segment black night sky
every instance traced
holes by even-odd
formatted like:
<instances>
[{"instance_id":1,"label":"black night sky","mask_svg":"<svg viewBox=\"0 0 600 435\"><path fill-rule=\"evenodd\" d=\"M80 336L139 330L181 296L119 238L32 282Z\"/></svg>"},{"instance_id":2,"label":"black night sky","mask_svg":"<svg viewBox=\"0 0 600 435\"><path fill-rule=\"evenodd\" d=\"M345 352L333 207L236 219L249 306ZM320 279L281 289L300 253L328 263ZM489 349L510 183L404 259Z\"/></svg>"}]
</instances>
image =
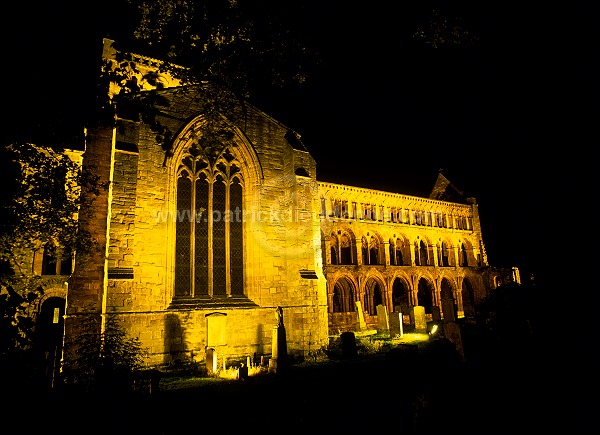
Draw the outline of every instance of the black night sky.
<instances>
[{"instance_id":1,"label":"black night sky","mask_svg":"<svg viewBox=\"0 0 600 435\"><path fill-rule=\"evenodd\" d=\"M575 53L586 48L595 32L589 13L575 2L561 10L513 1L379 1L364 3L333 1L290 1L290 7L298 7L298 18L309 36L319 41L324 63L304 90L262 96L257 105L302 135L303 142L317 162L317 179L418 196L428 196L440 168L449 180L479 203L484 240L491 265L502 267L519 266L527 277L531 272L541 277L549 254L547 224L560 217L560 211L549 206L551 196L567 195L578 171L572 166L574 150L589 141L581 128L592 115L578 112L584 81L592 77L592 61ZM81 93L83 71L102 36L116 37L121 24L109 7L118 1L70 3L66 1L17 3L5 17L11 22L4 29L4 64L2 81L9 128L43 117L49 103L54 111L71 104L63 92ZM437 9L478 39L472 48L432 48L412 35Z\"/></svg>"},{"instance_id":2,"label":"black night sky","mask_svg":"<svg viewBox=\"0 0 600 435\"><path fill-rule=\"evenodd\" d=\"M510 0L378 0L358 2L335 0L251 0L284 2L297 10L297 21L306 34L316 40L323 55L322 69L316 70L306 89L261 95L254 104L298 133L317 164L317 180L418 196L428 196L440 169L455 186L477 199L489 264L498 267L519 266L523 282L533 273L536 283L531 302L540 313L538 328L543 339L530 353L539 353L531 365L522 360L524 349L504 353L496 371L486 366L485 378L473 378L473 384L490 392L479 404L491 412L480 416L485 423L519 429L525 426L513 416L522 414L534 432L566 422L568 433L587 433L598 408L597 380L596 317L595 255L589 255L584 245L594 246L595 195L584 193L597 171L594 167L599 132L589 133L598 122L598 15L591 2L534 2ZM0 144L12 133L52 118L67 125L89 87L102 37L118 39L128 16L111 8L127 0L16 1L3 9L1 87L3 113ZM433 49L412 35L437 10L478 38L474 46ZM329 389L302 401L303 412L328 409L333 400L346 412L353 408L340 398L372 398L372 386L388 387L374 372L367 372L368 382L356 382L354 372L343 378L352 393L332 398ZM173 406L171 413L159 409L147 421L155 432L156 415L191 415L205 408L196 396L186 396L185 407ZM221 402L207 395L211 403L227 403L218 407L224 417L203 419L236 425L239 409L229 396ZM454 386L454 371L434 376L427 378L453 380L452 387L444 387L443 404L457 398L456 393L466 393L471 401L479 398ZM366 423L371 429L389 418L383 413L356 417L346 414L345 424ZM468 408L458 401L461 412L440 419L469 432ZM270 396L267 407L248 393L246 402L261 405L260 420L265 421L272 404L288 404ZM512 366L518 382L506 382L506 365ZM192 420L168 418L162 422L169 427ZM139 424L139 413L124 412L120 414ZM336 424L344 414L340 412L324 416ZM363 397L353 388L361 383L368 393ZM91 407L86 400L84 409L96 411L107 403ZM574 285L578 275L586 284ZM295 390L289 390L300 404Z\"/></svg>"}]
</instances>

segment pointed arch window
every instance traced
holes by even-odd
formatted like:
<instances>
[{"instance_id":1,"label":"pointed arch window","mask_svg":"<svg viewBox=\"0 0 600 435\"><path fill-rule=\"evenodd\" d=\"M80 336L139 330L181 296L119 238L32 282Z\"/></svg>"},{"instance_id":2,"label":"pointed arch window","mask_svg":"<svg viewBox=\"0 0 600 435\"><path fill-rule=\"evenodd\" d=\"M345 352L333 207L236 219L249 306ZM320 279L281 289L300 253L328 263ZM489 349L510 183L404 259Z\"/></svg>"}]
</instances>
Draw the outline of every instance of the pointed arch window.
<instances>
[{"instance_id":1,"label":"pointed arch window","mask_svg":"<svg viewBox=\"0 0 600 435\"><path fill-rule=\"evenodd\" d=\"M374 265L378 265L380 264L379 257L379 241L376 237L371 236L369 247L369 264Z\"/></svg>"},{"instance_id":2,"label":"pointed arch window","mask_svg":"<svg viewBox=\"0 0 600 435\"><path fill-rule=\"evenodd\" d=\"M334 232L331 236L331 245L330 249L331 257L331 264L336 266L339 262L338 251L338 241L337 237Z\"/></svg>"},{"instance_id":3,"label":"pointed arch window","mask_svg":"<svg viewBox=\"0 0 600 435\"><path fill-rule=\"evenodd\" d=\"M428 249L427 246L423 240L415 242L415 262L417 266L425 266L429 265Z\"/></svg>"},{"instance_id":4,"label":"pointed arch window","mask_svg":"<svg viewBox=\"0 0 600 435\"><path fill-rule=\"evenodd\" d=\"M238 164L227 149L217 158L207 158L193 146L182 158L177 170L176 201L177 216L175 246L175 272L174 293L176 298L217 298L244 295L243 244L243 181Z\"/></svg>"},{"instance_id":5,"label":"pointed arch window","mask_svg":"<svg viewBox=\"0 0 600 435\"><path fill-rule=\"evenodd\" d=\"M467 250L464 244L461 244L460 249L460 256L461 262L460 266L466 267L467 265L468 267L468 259Z\"/></svg>"},{"instance_id":6,"label":"pointed arch window","mask_svg":"<svg viewBox=\"0 0 600 435\"><path fill-rule=\"evenodd\" d=\"M338 313L343 312L343 298L341 289L337 286L334 288L333 301L333 308L332 312L334 313Z\"/></svg>"},{"instance_id":7,"label":"pointed arch window","mask_svg":"<svg viewBox=\"0 0 600 435\"><path fill-rule=\"evenodd\" d=\"M450 266L450 258L449 253L450 255L450 250L447 243L444 241L442 241L441 246L441 266Z\"/></svg>"},{"instance_id":8,"label":"pointed arch window","mask_svg":"<svg viewBox=\"0 0 600 435\"><path fill-rule=\"evenodd\" d=\"M342 233L340 240L340 250L341 258L340 264L347 265L356 264L356 255L355 251L356 249L354 241L352 237L346 233Z\"/></svg>"},{"instance_id":9,"label":"pointed arch window","mask_svg":"<svg viewBox=\"0 0 600 435\"><path fill-rule=\"evenodd\" d=\"M403 244L401 240L397 238L395 245L395 264L399 266L403 266L404 264L403 249Z\"/></svg>"}]
</instances>

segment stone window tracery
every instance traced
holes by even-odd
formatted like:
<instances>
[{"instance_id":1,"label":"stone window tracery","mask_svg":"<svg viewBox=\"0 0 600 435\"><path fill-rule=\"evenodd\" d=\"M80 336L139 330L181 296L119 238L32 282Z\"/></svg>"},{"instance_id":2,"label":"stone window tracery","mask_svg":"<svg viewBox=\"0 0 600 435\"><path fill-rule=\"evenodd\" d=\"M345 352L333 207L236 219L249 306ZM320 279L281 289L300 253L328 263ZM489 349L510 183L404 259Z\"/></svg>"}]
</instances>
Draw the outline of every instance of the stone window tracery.
<instances>
[{"instance_id":1,"label":"stone window tracery","mask_svg":"<svg viewBox=\"0 0 600 435\"><path fill-rule=\"evenodd\" d=\"M244 295L243 267L243 182L238 164L228 150L223 151L217 158L209 158L192 146L182 158L177 169L176 202L175 274L174 291L175 297L210 298L216 297L239 296Z\"/></svg>"}]
</instances>

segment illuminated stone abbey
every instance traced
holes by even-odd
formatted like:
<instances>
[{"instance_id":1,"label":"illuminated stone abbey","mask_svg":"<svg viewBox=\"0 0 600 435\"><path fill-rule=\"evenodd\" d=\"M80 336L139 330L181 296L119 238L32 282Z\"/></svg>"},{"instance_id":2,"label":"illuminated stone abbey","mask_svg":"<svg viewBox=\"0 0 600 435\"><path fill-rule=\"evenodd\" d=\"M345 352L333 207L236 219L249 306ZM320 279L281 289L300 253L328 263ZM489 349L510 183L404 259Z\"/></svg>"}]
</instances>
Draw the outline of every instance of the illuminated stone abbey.
<instances>
[{"instance_id":1,"label":"illuminated stone abbey","mask_svg":"<svg viewBox=\"0 0 600 435\"><path fill-rule=\"evenodd\" d=\"M466 198L440 173L430 197L424 198L320 181L315 162L295 132L255 107L248 106L244 125L228 125L234 137L218 155L207 153L202 144L204 120L200 115L197 103L202 91L184 92L166 77L159 77L162 115L175 135L168 153L156 143L155 135L145 123L119 118L116 128L90 128L81 160L111 187L94 201L93 219L81 224L93 234L103 248L89 264L76 264L70 277L68 267L47 272L56 283L50 286L41 305L64 312L65 335L76 334L77 319L90 314L115 315L150 352L150 365L172 364L176 361L205 361L208 352L216 351L221 359L271 354L277 307L282 307L289 354L304 356L327 345L331 334L357 329L357 304L363 308L367 328L377 328L377 305L384 305L389 313L401 311L405 323L410 323L412 306L423 306L428 317L438 308L444 317L442 299L451 300L458 316L472 316L475 303L497 286L497 276L488 265L475 198ZM151 60L137 57L142 68L151 68ZM34 263L41 275L43 259L40 252ZM110 59L111 49L107 40L104 55Z\"/></svg>"}]
</instances>

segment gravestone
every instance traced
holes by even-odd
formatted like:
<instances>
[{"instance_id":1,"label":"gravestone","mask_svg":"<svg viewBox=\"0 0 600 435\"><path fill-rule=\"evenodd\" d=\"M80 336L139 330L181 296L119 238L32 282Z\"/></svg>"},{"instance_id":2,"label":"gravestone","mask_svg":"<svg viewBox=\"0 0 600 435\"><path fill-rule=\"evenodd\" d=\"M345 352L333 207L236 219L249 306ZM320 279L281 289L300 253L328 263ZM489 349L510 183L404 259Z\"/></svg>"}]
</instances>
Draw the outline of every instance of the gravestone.
<instances>
[{"instance_id":1,"label":"gravestone","mask_svg":"<svg viewBox=\"0 0 600 435\"><path fill-rule=\"evenodd\" d=\"M249 373L248 366L244 365L244 363L241 363L240 367L238 370L238 379L243 381L247 379L248 379Z\"/></svg>"},{"instance_id":2,"label":"gravestone","mask_svg":"<svg viewBox=\"0 0 600 435\"><path fill-rule=\"evenodd\" d=\"M355 304L357 312L358 322L358 330L366 330L367 327L362 306L360 301L356 301Z\"/></svg>"},{"instance_id":3,"label":"gravestone","mask_svg":"<svg viewBox=\"0 0 600 435\"><path fill-rule=\"evenodd\" d=\"M403 316L401 312L395 312L390 313L389 318L389 326L390 336L393 337L398 336L403 337Z\"/></svg>"},{"instance_id":4,"label":"gravestone","mask_svg":"<svg viewBox=\"0 0 600 435\"><path fill-rule=\"evenodd\" d=\"M415 328L415 332L420 333L427 333L427 324L425 311L425 307L421 306L413 306L411 310L414 321Z\"/></svg>"},{"instance_id":5,"label":"gravestone","mask_svg":"<svg viewBox=\"0 0 600 435\"><path fill-rule=\"evenodd\" d=\"M434 322L438 322L442 320L440 308L439 306L433 306L431 307L432 313L432 321Z\"/></svg>"},{"instance_id":6,"label":"gravestone","mask_svg":"<svg viewBox=\"0 0 600 435\"><path fill-rule=\"evenodd\" d=\"M217 373L217 353L216 349L212 348L207 348L206 351L206 366L207 372L209 375L213 375Z\"/></svg>"},{"instance_id":7,"label":"gravestone","mask_svg":"<svg viewBox=\"0 0 600 435\"><path fill-rule=\"evenodd\" d=\"M454 300L449 298L445 299L442 299L441 304L442 302L442 307L443 319L444 323L452 322L456 322L456 317Z\"/></svg>"},{"instance_id":8,"label":"gravestone","mask_svg":"<svg viewBox=\"0 0 600 435\"><path fill-rule=\"evenodd\" d=\"M342 355L345 358L352 358L357 356L357 349L355 335L353 332L348 331L343 333L340 335Z\"/></svg>"},{"instance_id":9,"label":"gravestone","mask_svg":"<svg viewBox=\"0 0 600 435\"><path fill-rule=\"evenodd\" d=\"M414 311L411 306L408 313L409 320L408 318L408 324L414 326L415 324L415 320Z\"/></svg>"},{"instance_id":10,"label":"gravestone","mask_svg":"<svg viewBox=\"0 0 600 435\"><path fill-rule=\"evenodd\" d=\"M389 331L390 328L388 314L387 309L384 305L380 304L376 306L377 317L378 321L378 330L381 331Z\"/></svg>"}]
</instances>

